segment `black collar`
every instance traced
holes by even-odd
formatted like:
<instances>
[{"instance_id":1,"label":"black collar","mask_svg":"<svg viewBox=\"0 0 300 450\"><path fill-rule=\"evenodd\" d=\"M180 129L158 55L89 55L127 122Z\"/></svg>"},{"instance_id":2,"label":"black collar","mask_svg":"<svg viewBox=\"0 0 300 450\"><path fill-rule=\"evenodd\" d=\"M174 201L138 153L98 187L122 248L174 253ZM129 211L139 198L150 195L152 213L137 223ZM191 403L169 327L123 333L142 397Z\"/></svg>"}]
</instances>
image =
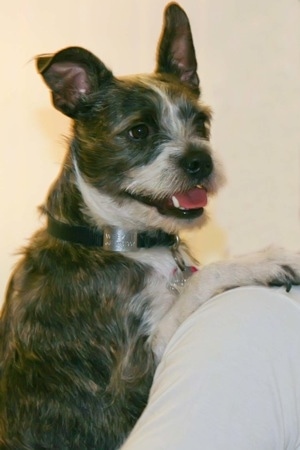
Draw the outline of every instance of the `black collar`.
<instances>
[{"instance_id":1,"label":"black collar","mask_svg":"<svg viewBox=\"0 0 300 450\"><path fill-rule=\"evenodd\" d=\"M83 226L71 225L61 222L48 215L48 225L47 230L50 235L61 240L91 247L102 247L107 250L118 251L134 251L139 248L166 247L173 247L178 241L178 237L175 235L167 233L161 230L143 232L127 231L120 228L112 227L104 227L102 231Z\"/></svg>"}]
</instances>

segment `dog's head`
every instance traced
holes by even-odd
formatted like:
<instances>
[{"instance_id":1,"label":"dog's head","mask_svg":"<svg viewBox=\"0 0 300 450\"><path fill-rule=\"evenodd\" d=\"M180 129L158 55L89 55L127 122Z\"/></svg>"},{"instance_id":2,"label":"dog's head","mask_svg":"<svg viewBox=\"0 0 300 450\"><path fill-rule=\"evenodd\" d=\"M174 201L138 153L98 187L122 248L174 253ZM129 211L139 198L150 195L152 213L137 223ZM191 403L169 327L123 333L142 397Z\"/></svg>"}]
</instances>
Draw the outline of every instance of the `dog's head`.
<instances>
[{"instance_id":1,"label":"dog's head","mask_svg":"<svg viewBox=\"0 0 300 450\"><path fill-rule=\"evenodd\" d=\"M100 60L87 50L77 47L70 47L52 55L43 55L37 58L37 67L52 92L53 103L56 108L74 120L74 137L71 147L78 188L83 198L84 213L100 226L106 224L137 229L161 228L171 233L189 225L201 222L205 216L204 211L207 201L207 196L215 193L222 181L222 174L213 156L209 141L210 109L199 101L199 79L197 73L197 64L189 21L184 11L176 4L172 3L165 9L165 19L157 57L157 66L154 74L116 78Z\"/></svg>"}]
</instances>

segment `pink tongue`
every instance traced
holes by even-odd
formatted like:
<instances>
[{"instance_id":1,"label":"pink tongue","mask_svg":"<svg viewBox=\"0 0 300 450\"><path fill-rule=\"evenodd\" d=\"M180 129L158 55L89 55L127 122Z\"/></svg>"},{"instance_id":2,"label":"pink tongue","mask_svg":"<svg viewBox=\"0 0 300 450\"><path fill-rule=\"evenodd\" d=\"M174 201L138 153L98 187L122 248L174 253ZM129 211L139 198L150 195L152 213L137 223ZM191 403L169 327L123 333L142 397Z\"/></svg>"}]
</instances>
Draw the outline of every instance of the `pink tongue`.
<instances>
[{"instance_id":1,"label":"pink tongue","mask_svg":"<svg viewBox=\"0 0 300 450\"><path fill-rule=\"evenodd\" d=\"M187 192L183 193L174 194L174 196L178 201L181 207L185 209L193 209L202 208L206 206L207 204L207 194L205 189L198 187L195 188Z\"/></svg>"}]
</instances>

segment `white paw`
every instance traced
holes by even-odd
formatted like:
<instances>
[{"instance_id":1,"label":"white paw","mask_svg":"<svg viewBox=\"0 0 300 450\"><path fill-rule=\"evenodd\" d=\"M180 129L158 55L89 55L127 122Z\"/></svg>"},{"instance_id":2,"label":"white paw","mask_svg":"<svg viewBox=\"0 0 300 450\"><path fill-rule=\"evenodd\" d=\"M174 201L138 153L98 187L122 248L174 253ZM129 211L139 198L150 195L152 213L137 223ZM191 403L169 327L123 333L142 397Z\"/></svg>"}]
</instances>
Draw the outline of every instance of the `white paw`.
<instances>
[{"instance_id":1,"label":"white paw","mask_svg":"<svg viewBox=\"0 0 300 450\"><path fill-rule=\"evenodd\" d=\"M300 253L295 253L279 248L271 248L261 253L265 258L265 270L269 270L269 274L266 274L266 284L273 286L285 286L288 292L291 289L292 285L300 285ZM264 261L261 262L264 264Z\"/></svg>"}]
</instances>

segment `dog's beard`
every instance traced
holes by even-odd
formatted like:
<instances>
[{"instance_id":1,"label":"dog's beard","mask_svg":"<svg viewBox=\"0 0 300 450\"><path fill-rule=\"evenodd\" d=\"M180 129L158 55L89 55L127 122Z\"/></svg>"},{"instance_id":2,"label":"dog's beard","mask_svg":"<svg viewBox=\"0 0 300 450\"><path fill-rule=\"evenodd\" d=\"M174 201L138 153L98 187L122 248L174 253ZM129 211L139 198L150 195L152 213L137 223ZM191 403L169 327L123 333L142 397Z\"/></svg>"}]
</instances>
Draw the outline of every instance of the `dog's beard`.
<instances>
[{"instance_id":1,"label":"dog's beard","mask_svg":"<svg viewBox=\"0 0 300 450\"><path fill-rule=\"evenodd\" d=\"M128 230L133 229L139 231L150 229L156 229L160 228L169 233L176 233L185 228L189 228L202 226L206 221L207 216L205 207L190 209L189 213L174 206L171 195L164 200L145 200L137 199L127 193L123 193L111 195L92 186L84 180L82 176L77 170L76 176L79 189L83 199L84 205L82 210L89 222L101 228L105 225L120 227ZM205 196L202 192L203 198L204 202ZM152 205L148 204L151 201Z\"/></svg>"},{"instance_id":2,"label":"dog's beard","mask_svg":"<svg viewBox=\"0 0 300 450\"><path fill-rule=\"evenodd\" d=\"M204 214L208 201L208 197L214 195L224 183L223 169L215 157L212 160L213 168L210 174L199 181L196 175L189 175L178 166L178 155L174 158L175 153L164 151L150 165L134 169L128 173L128 177L122 185L122 194L136 200L141 204L150 206L155 209L159 214L165 218L176 219L189 222L196 221ZM208 142L204 144L209 154L213 153ZM185 227L185 222L180 225Z\"/></svg>"}]
</instances>

